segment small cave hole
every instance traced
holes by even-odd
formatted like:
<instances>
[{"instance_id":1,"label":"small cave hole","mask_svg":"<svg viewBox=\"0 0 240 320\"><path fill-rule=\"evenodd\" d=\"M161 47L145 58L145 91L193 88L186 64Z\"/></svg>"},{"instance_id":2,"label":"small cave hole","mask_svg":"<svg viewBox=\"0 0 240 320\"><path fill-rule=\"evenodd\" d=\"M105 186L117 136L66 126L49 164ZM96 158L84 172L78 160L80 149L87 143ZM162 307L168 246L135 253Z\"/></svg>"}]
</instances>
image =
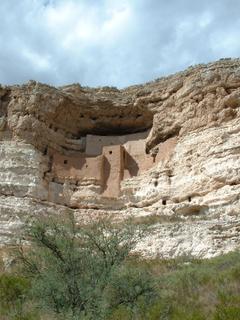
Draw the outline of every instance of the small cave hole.
<instances>
[{"instance_id":1,"label":"small cave hole","mask_svg":"<svg viewBox=\"0 0 240 320\"><path fill-rule=\"evenodd\" d=\"M85 167L88 168L88 167L87 163Z\"/></svg>"},{"instance_id":2,"label":"small cave hole","mask_svg":"<svg viewBox=\"0 0 240 320\"><path fill-rule=\"evenodd\" d=\"M109 154L112 154L112 151L110 149Z\"/></svg>"},{"instance_id":3,"label":"small cave hole","mask_svg":"<svg viewBox=\"0 0 240 320\"><path fill-rule=\"evenodd\" d=\"M65 159L64 162L64 164L68 164L68 160Z\"/></svg>"},{"instance_id":4,"label":"small cave hole","mask_svg":"<svg viewBox=\"0 0 240 320\"><path fill-rule=\"evenodd\" d=\"M90 117L92 118L90 119L94 121L98 119L95 117Z\"/></svg>"},{"instance_id":5,"label":"small cave hole","mask_svg":"<svg viewBox=\"0 0 240 320\"><path fill-rule=\"evenodd\" d=\"M162 201L162 205L166 205L167 202L166 199L163 199Z\"/></svg>"},{"instance_id":6,"label":"small cave hole","mask_svg":"<svg viewBox=\"0 0 240 320\"><path fill-rule=\"evenodd\" d=\"M52 129L53 125L51 124L50 123L49 128Z\"/></svg>"},{"instance_id":7,"label":"small cave hole","mask_svg":"<svg viewBox=\"0 0 240 320\"><path fill-rule=\"evenodd\" d=\"M156 179L154 182L154 186L157 187L158 185L158 181Z\"/></svg>"},{"instance_id":8,"label":"small cave hole","mask_svg":"<svg viewBox=\"0 0 240 320\"><path fill-rule=\"evenodd\" d=\"M188 198L188 202L191 202L192 200L193 199L189 196Z\"/></svg>"},{"instance_id":9,"label":"small cave hole","mask_svg":"<svg viewBox=\"0 0 240 320\"><path fill-rule=\"evenodd\" d=\"M43 155L47 155L48 149L48 147L45 147L44 152L43 150Z\"/></svg>"},{"instance_id":10,"label":"small cave hole","mask_svg":"<svg viewBox=\"0 0 240 320\"><path fill-rule=\"evenodd\" d=\"M80 118L84 118L84 115L82 114L81 113Z\"/></svg>"}]
</instances>

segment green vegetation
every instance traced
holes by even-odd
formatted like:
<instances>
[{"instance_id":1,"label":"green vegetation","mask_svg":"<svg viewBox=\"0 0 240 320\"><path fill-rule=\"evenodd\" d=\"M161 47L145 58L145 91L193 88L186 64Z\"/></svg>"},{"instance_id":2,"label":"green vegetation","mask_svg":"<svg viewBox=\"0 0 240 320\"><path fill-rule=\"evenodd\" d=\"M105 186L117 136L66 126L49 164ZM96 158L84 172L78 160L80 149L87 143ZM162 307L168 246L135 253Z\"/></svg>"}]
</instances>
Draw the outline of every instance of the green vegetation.
<instances>
[{"instance_id":1,"label":"green vegetation","mask_svg":"<svg viewBox=\"0 0 240 320\"><path fill-rule=\"evenodd\" d=\"M124 306L131 310L135 310L136 304L139 299L153 300L156 294L152 277L147 271L127 264L127 259L131 250L142 235L143 230L129 222L121 225L114 225L108 220L102 220L90 225L78 225L72 215L63 220L57 219L35 221L28 227L25 236L33 244L28 252L21 251L20 259L23 265L23 270L28 278L31 279L31 293L35 300L39 301L42 308L54 311L56 315L62 315L66 318L73 319L106 319L119 305Z\"/></svg>"},{"instance_id":2,"label":"green vegetation","mask_svg":"<svg viewBox=\"0 0 240 320\"><path fill-rule=\"evenodd\" d=\"M36 221L28 229L26 235L33 242L30 250L22 250L20 255L21 269L11 273L1 273L0 278L0 319L7 320L41 320L80 319L89 320L93 319L120 320L240 320L240 252L234 252L215 258L207 260L199 260L186 257L169 260L144 260L136 256L129 256L130 251L143 233L139 228L129 223L118 227L106 221L100 221L87 227L78 226L72 217L66 221Z\"/></svg>"},{"instance_id":3,"label":"green vegetation","mask_svg":"<svg viewBox=\"0 0 240 320\"><path fill-rule=\"evenodd\" d=\"M0 275L0 320L6 320L10 319L15 320L32 320L37 319L38 316L36 311L30 309L28 305L28 295L30 288L30 280L22 276L18 276L13 274L6 273Z\"/></svg>"}]
</instances>

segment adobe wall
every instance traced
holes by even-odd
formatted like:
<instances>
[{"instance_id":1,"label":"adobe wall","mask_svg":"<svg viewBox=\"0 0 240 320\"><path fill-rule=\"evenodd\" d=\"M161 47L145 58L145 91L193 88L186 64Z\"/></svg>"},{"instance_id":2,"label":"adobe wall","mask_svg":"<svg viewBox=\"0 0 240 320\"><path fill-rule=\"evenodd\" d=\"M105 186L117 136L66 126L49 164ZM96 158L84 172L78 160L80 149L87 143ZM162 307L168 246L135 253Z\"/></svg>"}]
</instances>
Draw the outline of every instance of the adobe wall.
<instances>
[{"instance_id":1,"label":"adobe wall","mask_svg":"<svg viewBox=\"0 0 240 320\"><path fill-rule=\"evenodd\" d=\"M153 165L153 160L152 156L144 154L145 155L134 155L130 154L127 152L125 152L124 163L124 175L123 179L127 179L140 174L145 171L150 169Z\"/></svg>"},{"instance_id":2,"label":"adobe wall","mask_svg":"<svg viewBox=\"0 0 240 320\"><path fill-rule=\"evenodd\" d=\"M177 142L177 138L171 138L158 145L158 151L155 155L145 154L145 139L143 139L145 133L139 133L126 136L114 137L104 137L92 136L92 141L89 146L93 147L92 152L99 151L98 146L98 139L102 139L100 144L99 144L102 149L102 154L99 156L94 156L90 157L83 153L76 153L71 156L66 156L52 151L52 162L51 175L53 178L53 182L63 183L67 180L75 184L84 179L94 179L95 183L101 186L102 190L102 195L106 197L117 197L120 193L120 184L121 180L136 176L151 168L160 161L169 160ZM125 140L129 136L135 140L138 136L139 140L126 141L123 145L117 145L103 146L104 143L114 143ZM51 184L50 189L52 196L54 193L53 186Z\"/></svg>"},{"instance_id":3,"label":"adobe wall","mask_svg":"<svg viewBox=\"0 0 240 320\"><path fill-rule=\"evenodd\" d=\"M115 197L119 196L120 190L120 183L123 178L124 165L123 158L124 148L120 145L116 146L109 146L103 147L104 165L103 175L104 177L104 187L103 196L110 197Z\"/></svg>"},{"instance_id":4,"label":"adobe wall","mask_svg":"<svg viewBox=\"0 0 240 320\"><path fill-rule=\"evenodd\" d=\"M105 136L91 135L87 135L86 140L86 154L89 156L96 156L102 154L103 150L103 147L107 146L116 145L124 145L129 142L132 141L145 140L149 134L149 130L143 132L126 135L116 136Z\"/></svg>"},{"instance_id":5,"label":"adobe wall","mask_svg":"<svg viewBox=\"0 0 240 320\"><path fill-rule=\"evenodd\" d=\"M145 153L145 140L133 141L128 142L124 145L125 149L124 164L124 180L140 174L152 168L153 166L161 161L168 160L171 156L177 142L177 138L175 136L174 138L170 138L157 146L159 152L155 156Z\"/></svg>"},{"instance_id":6,"label":"adobe wall","mask_svg":"<svg viewBox=\"0 0 240 320\"><path fill-rule=\"evenodd\" d=\"M85 178L93 178L99 182L99 184L102 184L103 156L93 157L95 158L87 157L83 154L78 154L70 157L56 153L51 156L53 157L52 164L52 174L54 178L58 181L63 183L66 179L71 181L76 182Z\"/></svg>"}]
</instances>

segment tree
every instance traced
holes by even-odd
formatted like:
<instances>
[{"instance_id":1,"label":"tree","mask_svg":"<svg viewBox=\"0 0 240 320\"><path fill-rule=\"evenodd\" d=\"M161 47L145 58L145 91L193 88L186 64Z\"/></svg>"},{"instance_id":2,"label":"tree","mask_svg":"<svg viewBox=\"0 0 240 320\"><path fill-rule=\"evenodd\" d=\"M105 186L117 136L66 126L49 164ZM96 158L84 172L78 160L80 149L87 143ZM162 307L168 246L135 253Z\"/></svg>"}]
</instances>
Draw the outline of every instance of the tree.
<instances>
[{"instance_id":1,"label":"tree","mask_svg":"<svg viewBox=\"0 0 240 320\"><path fill-rule=\"evenodd\" d=\"M21 259L25 270L32 279L32 294L45 305L59 314L69 315L71 319L105 319L112 310L120 305L133 306L140 297L152 297L154 293L153 283L149 274L132 268L126 262L130 252L145 232L128 221L123 224L114 224L108 219L102 219L92 224L82 225L77 224L72 214L66 218L36 219L27 227L25 237L31 244L28 250L21 250Z\"/></svg>"}]
</instances>

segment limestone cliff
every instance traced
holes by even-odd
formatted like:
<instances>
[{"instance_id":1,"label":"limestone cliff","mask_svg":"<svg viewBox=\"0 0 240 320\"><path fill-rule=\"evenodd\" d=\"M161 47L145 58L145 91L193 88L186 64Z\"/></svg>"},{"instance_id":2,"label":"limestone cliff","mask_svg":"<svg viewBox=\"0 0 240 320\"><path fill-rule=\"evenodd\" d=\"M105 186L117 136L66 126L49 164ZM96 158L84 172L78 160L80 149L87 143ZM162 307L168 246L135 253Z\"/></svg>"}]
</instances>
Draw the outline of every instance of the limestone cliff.
<instances>
[{"instance_id":1,"label":"limestone cliff","mask_svg":"<svg viewBox=\"0 0 240 320\"><path fill-rule=\"evenodd\" d=\"M149 83L120 90L111 87L95 88L82 87L78 84L56 88L32 81L22 86L0 87L0 242L2 246L13 243L25 218L31 215L52 214L73 210L78 219L87 219L100 215L111 214L117 219L123 219L132 214L137 223L151 222L153 231L138 247L145 255L171 257L184 254L189 254L200 257L209 257L232 250L240 246L240 95L240 60L224 59L213 63L191 67L182 72Z\"/></svg>"}]
</instances>

